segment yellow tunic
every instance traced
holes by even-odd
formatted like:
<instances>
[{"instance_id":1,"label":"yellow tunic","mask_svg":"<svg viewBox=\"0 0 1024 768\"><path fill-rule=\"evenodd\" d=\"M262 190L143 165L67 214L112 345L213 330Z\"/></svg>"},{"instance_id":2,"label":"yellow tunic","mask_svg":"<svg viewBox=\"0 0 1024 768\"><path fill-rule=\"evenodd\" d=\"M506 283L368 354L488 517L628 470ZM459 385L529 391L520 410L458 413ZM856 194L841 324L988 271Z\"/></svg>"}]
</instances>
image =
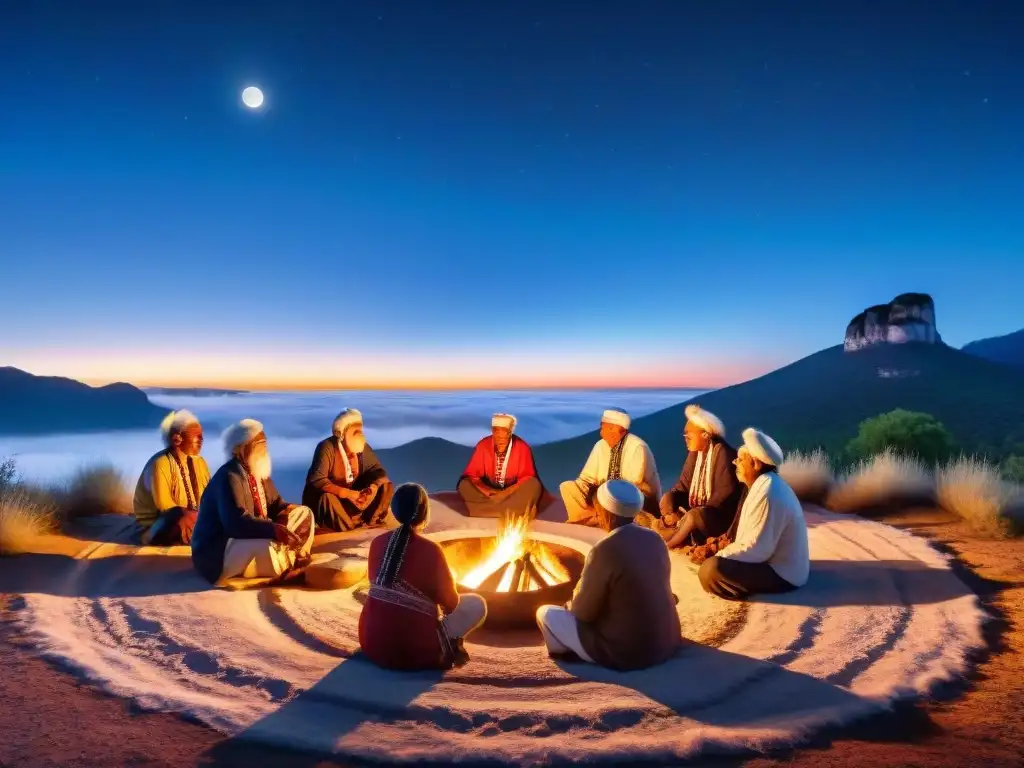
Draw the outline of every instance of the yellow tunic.
<instances>
[{"instance_id":1,"label":"yellow tunic","mask_svg":"<svg viewBox=\"0 0 1024 768\"><path fill-rule=\"evenodd\" d=\"M162 513L175 507L189 508L191 506L198 509L200 499L210 480L210 472L204 458L200 456L192 457L200 496L194 500L194 505L189 505L188 492L185 485L188 481L172 456L172 449L166 449L154 455L147 463L137 483L133 501L134 512L138 524L145 530L151 527ZM187 457L179 453L182 468L187 472Z\"/></svg>"}]
</instances>

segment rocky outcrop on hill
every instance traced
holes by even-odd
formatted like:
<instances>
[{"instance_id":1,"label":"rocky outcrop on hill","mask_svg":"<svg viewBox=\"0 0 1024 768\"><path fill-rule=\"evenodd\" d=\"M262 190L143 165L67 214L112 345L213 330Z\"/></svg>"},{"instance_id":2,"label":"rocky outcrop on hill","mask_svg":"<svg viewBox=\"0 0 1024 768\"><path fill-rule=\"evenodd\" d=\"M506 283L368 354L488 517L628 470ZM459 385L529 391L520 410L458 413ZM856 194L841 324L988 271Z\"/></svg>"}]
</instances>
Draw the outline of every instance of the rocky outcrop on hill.
<instances>
[{"instance_id":1,"label":"rocky outcrop on hill","mask_svg":"<svg viewBox=\"0 0 1024 768\"><path fill-rule=\"evenodd\" d=\"M930 295L919 293L906 293L896 297L890 303L871 307L854 317L848 325L843 348L847 352L855 352L867 347L882 344L901 344L909 342L920 342L939 345L942 341L936 328L934 303Z\"/></svg>"}]
</instances>

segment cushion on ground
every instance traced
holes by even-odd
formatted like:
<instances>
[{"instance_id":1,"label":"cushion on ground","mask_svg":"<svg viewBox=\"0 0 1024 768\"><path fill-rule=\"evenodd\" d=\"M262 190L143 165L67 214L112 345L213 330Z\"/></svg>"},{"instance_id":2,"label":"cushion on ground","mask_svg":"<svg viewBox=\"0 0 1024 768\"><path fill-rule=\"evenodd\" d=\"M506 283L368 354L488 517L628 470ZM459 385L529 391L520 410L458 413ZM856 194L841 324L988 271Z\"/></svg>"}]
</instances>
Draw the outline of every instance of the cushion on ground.
<instances>
[{"instance_id":1,"label":"cushion on ground","mask_svg":"<svg viewBox=\"0 0 1024 768\"><path fill-rule=\"evenodd\" d=\"M367 560L361 557L337 555L329 553L317 553L312 556L312 561L305 571L305 581L307 586L313 589L326 590L344 589L353 586L366 577L367 573Z\"/></svg>"}]
</instances>

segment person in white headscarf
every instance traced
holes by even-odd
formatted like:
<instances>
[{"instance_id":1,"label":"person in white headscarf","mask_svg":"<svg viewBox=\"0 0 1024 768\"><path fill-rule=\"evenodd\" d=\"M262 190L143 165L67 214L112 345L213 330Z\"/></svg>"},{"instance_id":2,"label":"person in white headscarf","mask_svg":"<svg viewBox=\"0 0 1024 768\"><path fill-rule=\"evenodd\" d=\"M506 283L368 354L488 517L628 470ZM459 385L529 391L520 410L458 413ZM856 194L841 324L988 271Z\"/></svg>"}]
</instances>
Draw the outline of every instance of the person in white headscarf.
<instances>
[{"instance_id":1,"label":"person in white headscarf","mask_svg":"<svg viewBox=\"0 0 1024 768\"><path fill-rule=\"evenodd\" d=\"M517 420L512 414L496 413L491 418L491 434L478 442L470 459L456 486L458 493L466 505L469 515L475 517L500 517L507 514L535 517L544 488L539 478L531 448L525 440L513 434Z\"/></svg>"},{"instance_id":2,"label":"person in white headscarf","mask_svg":"<svg viewBox=\"0 0 1024 768\"><path fill-rule=\"evenodd\" d=\"M660 500L660 519L645 513L637 521L652 528L663 537L670 548L702 543L721 536L729 530L736 516L743 487L736 477L734 463L737 453L725 440L725 428L721 420L712 413L693 403L685 407L686 423L683 434L688 453L677 482Z\"/></svg>"},{"instance_id":3,"label":"person in white headscarf","mask_svg":"<svg viewBox=\"0 0 1024 768\"><path fill-rule=\"evenodd\" d=\"M801 505L794 492L776 470L785 458L782 449L769 435L749 427L743 434L743 445L739 450L735 464L737 477L748 489L735 524L731 543L703 562L698 572L699 581L707 592L728 599L741 600L753 594L786 592L804 585L808 581L810 566L807 528Z\"/></svg>"},{"instance_id":4,"label":"person in white headscarf","mask_svg":"<svg viewBox=\"0 0 1024 768\"><path fill-rule=\"evenodd\" d=\"M206 461L200 454L203 443L203 429L195 415L186 409L167 414L160 427L164 448L148 460L137 483L133 499L133 509L143 544L158 546L189 544L197 516L201 498L210 480L210 472Z\"/></svg>"},{"instance_id":5,"label":"person in white headscarf","mask_svg":"<svg viewBox=\"0 0 1024 768\"><path fill-rule=\"evenodd\" d=\"M356 409L350 408L341 412L333 422L332 436L323 440L317 445L307 474L302 496L303 504L313 509L319 527L335 531L347 531L357 528L382 526L389 511L394 486L371 447L366 443L362 413Z\"/></svg>"},{"instance_id":6,"label":"person in white headscarf","mask_svg":"<svg viewBox=\"0 0 1024 768\"><path fill-rule=\"evenodd\" d=\"M308 507L289 504L283 500L271 478L272 464L263 425L254 419L245 419L225 429L223 441L228 460L213 476L202 499L192 539L192 558L194 567L209 582L219 584L236 577L247 579L282 579L298 576L309 562L315 529L312 511Z\"/></svg>"},{"instance_id":7,"label":"person in white headscarf","mask_svg":"<svg viewBox=\"0 0 1024 768\"><path fill-rule=\"evenodd\" d=\"M659 536L648 529L632 524L643 503L643 496L634 485L624 480L610 480L599 487L595 497L601 527L609 532L589 553L569 607L543 606L537 611L536 617L549 653L555 656L572 653L582 660L619 670L636 670L664 662L676 652L681 642L681 627L670 583L671 568L668 551Z\"/></svg>"},{"instance_id":8,"label":"person in white headscarf","mask_svg":"<svg viewBox=\"0 0 1024 768\"><path fill-rule=\"evenodd\" d=\"M629 431L631 424L630 415L621 409L608 409L603 412L600 427L600 435L577 479L561 483L559 490L568 515L568 523L598 526L597 510L594 501L597 488L608 480L623 479L635 484L644 496L644 509L653 514L657 512L661 493L661 488L654 457L647 443Z\"/></svg>"}]
</instances>

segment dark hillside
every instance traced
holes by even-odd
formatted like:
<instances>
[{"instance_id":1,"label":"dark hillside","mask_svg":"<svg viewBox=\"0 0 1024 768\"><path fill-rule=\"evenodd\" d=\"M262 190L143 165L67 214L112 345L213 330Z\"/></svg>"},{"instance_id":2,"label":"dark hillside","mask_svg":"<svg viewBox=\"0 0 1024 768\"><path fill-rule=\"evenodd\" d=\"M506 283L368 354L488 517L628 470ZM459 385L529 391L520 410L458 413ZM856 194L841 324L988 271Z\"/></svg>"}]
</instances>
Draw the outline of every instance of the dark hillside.
<instances>
[{"instance_id":1,"label":"dark hillside","mask_svg":"<svg viewBox=\"0 0 1024 768\"><path fill-rule=\"evenodd\" d=\"M30 435L78 432L87 432L157 427L167 411L151 403L144 392L129 384L117 383L100 387L92 387L74 380L60 377L37 376L13 367L0 367L0 435Z\"/></svg>"}]
</instances>

